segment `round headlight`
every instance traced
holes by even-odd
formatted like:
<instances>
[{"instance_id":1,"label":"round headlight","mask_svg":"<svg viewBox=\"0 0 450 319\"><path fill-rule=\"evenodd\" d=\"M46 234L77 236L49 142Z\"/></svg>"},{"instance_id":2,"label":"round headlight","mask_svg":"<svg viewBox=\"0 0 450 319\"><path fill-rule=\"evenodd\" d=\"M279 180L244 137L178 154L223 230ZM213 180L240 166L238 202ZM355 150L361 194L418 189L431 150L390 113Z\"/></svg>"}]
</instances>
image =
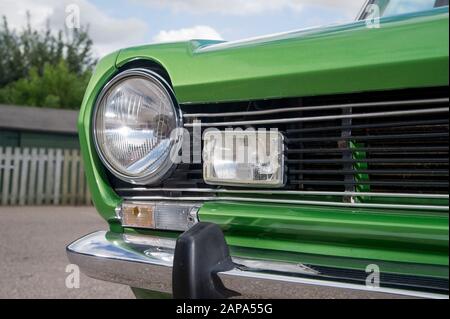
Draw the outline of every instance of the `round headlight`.
<instances>
[{"instance_id":1,"label":"round headlight","mask_svg":"<svg viewBox=\"0 0 450 319\"><path fill-rule=\"evenodd\" d=\"M179 136L173 134L181 125L181 117L172 92L167 83L155 73L142 69L131 69L121 73L111 80L101 92L96 105L93 122L95 144L100 157L105 166L116 176L122 180L136 184L149 184L159 182L173 166L170 156L171 152L179 143Z\"/></svg>"}]
</instances>

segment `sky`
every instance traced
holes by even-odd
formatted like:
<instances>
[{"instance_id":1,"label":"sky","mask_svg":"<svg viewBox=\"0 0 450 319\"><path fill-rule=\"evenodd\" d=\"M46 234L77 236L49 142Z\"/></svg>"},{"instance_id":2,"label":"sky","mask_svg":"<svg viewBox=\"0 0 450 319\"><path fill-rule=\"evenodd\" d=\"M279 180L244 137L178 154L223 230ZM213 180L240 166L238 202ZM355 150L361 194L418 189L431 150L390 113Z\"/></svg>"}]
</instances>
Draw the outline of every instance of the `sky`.
<instances>
[{"instance_id":1,"label":"sky","mask_svg":"<svg viewBox=\"0 0 450 319\"><path fill-rule=\"evenodd\" d=\"M52 30L63 29L68 16L73 12L73 4L79 9L80 24L89 26L89 31L94 43L94 54L99 57L118 49L131 46L159 42L165 42L194 39L217 39L229 41L322 25L353 21L365 0L108 0L0 0L0 16L6 16L11 28L22 29L26 22L26 11L31 12L31 24L38 28L43 28L48 24Z\"/></svg>"}]
</instances>

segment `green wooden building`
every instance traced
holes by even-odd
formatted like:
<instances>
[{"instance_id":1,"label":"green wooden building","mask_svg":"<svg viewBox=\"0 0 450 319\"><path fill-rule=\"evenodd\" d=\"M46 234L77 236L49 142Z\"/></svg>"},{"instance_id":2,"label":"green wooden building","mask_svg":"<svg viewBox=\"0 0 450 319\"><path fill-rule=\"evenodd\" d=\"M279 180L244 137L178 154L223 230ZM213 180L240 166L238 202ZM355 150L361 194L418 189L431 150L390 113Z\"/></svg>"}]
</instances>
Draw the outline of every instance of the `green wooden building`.
<instances>
[{"instance_id":1,"label":"green wooden building","mask_svg":"<svg viewBox=\"0 0 450 319\"><path fill-rule=\"evenodd\" d=\"M0 147L25 147L77 149L79 148L76 125L77 121L78 111L32 107L0 105Z\"/></svg>"},{"instance_id":2,"label":"green wooden building","mask_svg":"<svg viewBox=\"0 0 450 319\"><path fill-rule=\"evenodd\" d=\"M90 199L79 149L79 145L76 125L78 115L78 111L30 107L0 105L0 206L7 205L90 205Z\"/></svg>"}]
</instances>

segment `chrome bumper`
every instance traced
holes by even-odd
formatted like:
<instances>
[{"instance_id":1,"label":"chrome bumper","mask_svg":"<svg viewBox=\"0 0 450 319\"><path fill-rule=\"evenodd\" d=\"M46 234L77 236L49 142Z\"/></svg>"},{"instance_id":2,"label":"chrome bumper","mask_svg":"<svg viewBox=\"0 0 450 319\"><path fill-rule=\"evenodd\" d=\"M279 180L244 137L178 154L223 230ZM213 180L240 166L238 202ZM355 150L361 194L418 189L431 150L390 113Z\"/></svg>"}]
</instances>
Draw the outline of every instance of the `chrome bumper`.
<instances>
[{"instance_id":1,"label":"chrome bumper","mask_svg":"<svg viewBox=\"0 0 450 319\"><path fill-rule=\"evenodd\" d=\"M103 231L98 231L77 240L67 247L67 252L70 262L79 266L82 272L93 278L123 284L128 286L166 293L172 293L172 267L176 240L157 237L119 234ZM238 293L241 298L394 298L411 297L449 299L447 295L443 295L387 288L371 288L363 285L351 284L305 278L305 275L311 275L313 270L301 265L266 261L233 258L234 269L217 274L225 287Z\"/></svg>"}]
</instances>

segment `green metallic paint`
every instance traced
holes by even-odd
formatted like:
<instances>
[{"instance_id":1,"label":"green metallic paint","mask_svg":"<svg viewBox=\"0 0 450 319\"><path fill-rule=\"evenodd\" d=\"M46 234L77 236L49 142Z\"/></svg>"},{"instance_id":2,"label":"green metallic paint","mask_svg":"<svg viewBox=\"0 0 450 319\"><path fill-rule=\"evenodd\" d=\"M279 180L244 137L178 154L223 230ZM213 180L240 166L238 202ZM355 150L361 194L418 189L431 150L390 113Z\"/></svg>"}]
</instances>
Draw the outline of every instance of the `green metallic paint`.
<instances>
[{"instance_id":1,"label":"green metallic paint","mask_svg":"<svg viewBox=\"0 0 450 319\"><path fill-rule=\"evenodd\" d=\"M228 240L232 256L245 258L301 264L313 267L330 267L340 269L365 271L368 265L375 264L379 266L381 272L385 274L394 274L420 276L438 278L448 278L448 266L446 266L412 263L403 263L380 260L375 260L364 258L360 259L354 258L330 256L326 255L297 253L281 250L274 250L257 248L257 249L239 246L231 246L229 238Z\"/></svg>"},{"instance_id":2,"label":"green metallic paint","mask_svg":"<svg viewBox=\"0 0 450 319\"><path fill-rule=\"evenodd\" d=\"M103 218L111 223L111 229L115 231L121 231L121 226L117 222L114 209L122 200L112 189L107 180L104 169L96 153L91 134L91 122L92 112L97 95L105 84L117 71L115 64L117 52L109 55L100 60L88 85L83 101L78 120L78 126L80 143L86 175L92 199L96 208Z\"/></svg>"},{"instance_id":3,"label":"green metallic paint","mask_svg":"<svg viewBox=\"0 0 450 319\"><path fill-rule=\"evenodd\" d=\"M116 62L119 67L134 59L147 59L157 62L168 71L179 103L215 102L320 95L340 93L448 85L448 58L449 54L448 29L448 7L419 13L381 19L381 29L368 29L363 22L356 22L345 25L303 30L254 40L213 44L209 42L198 41L140 46L122 50Z\"/></svg>"},{"instance_id":4,"label":"green metallic paint","mask_svg":"<svg viewBox=\"0 0 450 319\"><path fill-rule=\"evenodd\" d=\"M420 13L382 19L380 29L367 29L362 22L295 32L248 41L233 42L201 41L151 45L125 49L107 56L100 61L88 86L79 117L79 136L88 181L94 203L101 215L108 221L113 232L124 232L113 210L122 201L109 185L102 165L96 153L91 136L91 117L97 95L109 79L128 63L135 60L152 61L167 70L179 103L215 102L319 95L339 93L448 85L448 7ZM200 220L221 224L233 254L258 258L288 259L314 262L319 264L361 268L367 260L376 260L394 272L433 275L448 278L448 214L359 209L325 207L214 202L204 204L200 211ZM177 237L175 232L156 232L159 236ZM155 232L125 229L126 232L151 233Z\"/></svg>"},{"instance_id":5,"label":"green metallic paint","mask_svg":"<svg viewBox=\"0 0 450 319\"><path fill-rule=\"evenodd\" d=\"M213 202L203 204L199 216L200 220L219 224L227 235L227 240L231 245L254 248L263 247L267 249L342 257L361 258L409 263L415 263L441 265L448 265L448 244L449 234L447 213L440 216L429 216L412 212L405 212L401 214L397 211L362 209L357 210L309 206L273 205L220 202Z\"/></svg>"}]
</instances>

